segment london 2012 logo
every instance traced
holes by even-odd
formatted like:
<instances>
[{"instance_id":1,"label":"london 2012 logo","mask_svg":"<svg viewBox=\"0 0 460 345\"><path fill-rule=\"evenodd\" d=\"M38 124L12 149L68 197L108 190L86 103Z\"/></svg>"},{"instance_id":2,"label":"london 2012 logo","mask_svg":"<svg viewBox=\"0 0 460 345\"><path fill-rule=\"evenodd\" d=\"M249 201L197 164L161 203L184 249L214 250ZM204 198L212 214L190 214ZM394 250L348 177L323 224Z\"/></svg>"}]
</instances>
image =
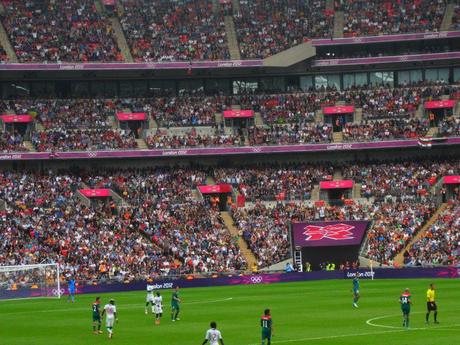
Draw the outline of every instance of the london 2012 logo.
<instances>
[{"instance_id":1,"label":"london 2012 logo","mask_svg":"<svg viewBox=\"0 0 460 345\"><path fill-rule=\"evenodd\" d=\"M306 236L306 241L317 241L325 239L338 240L345 240L354 239L352 230L356 227L348 224L333 224L331 225L323 226L311 225L307 225L304 229L306 230L302 233Z\"/></svg>"}]
</instances>

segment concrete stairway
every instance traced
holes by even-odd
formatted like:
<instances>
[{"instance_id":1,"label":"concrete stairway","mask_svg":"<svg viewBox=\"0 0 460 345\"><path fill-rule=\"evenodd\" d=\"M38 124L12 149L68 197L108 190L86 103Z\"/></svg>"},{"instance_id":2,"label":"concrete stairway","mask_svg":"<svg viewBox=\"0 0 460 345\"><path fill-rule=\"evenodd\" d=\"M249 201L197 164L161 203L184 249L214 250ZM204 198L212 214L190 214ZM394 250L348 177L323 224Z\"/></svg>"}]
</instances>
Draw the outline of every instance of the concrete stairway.
<instances>
[{"instance_id":1,"label":"concrete stairway","mask_svg":"<svg viewBox=\"0 0 460 345\"><path fill-rule=\"evenodd\" d=\"M311 194L311 201L316 201L320 200L320 188L318 184L316 184L315 186L314 184Z\"/></svg>"},{"instance_id":2,"label":"concrete stairway","mask_svg":"<svg viewBox=\"0 0 460 345\"><path fill-rule=\"evenodd\" d=\"M240 5L240 4L239 0L232 0L232 6L234 15L235 14L237 14L241 12Z\"/></svg>"},{"instance_id":3,"label":"concrete stairway","mask_svg":"<svg viewBox=\"0 0 460 345\"><path fill-rule=\"evenodd\" d=\"M223 123L223 114L221 113L215 113L215 120L218 127Z\"/></svg>"},{"instance_id":4,"label":"concrete stairway","mask_svg":"<svg viewBox=\"0 0 460 345\"><path fill-rule=\"evenodd\" d=\"M423 119L424 117L424 105L422 102L418 107L415 113L415 117L418 119Z\"/></svg>"},{"instance_id":5,"label":"concrete stairway","mask_svg":"<svg viewBox=\"0 0 460 345\"><path fill-rule=\"evenodd\" d=\"M29 152L36 152L36 150L31 141L25 141L23 142L25 147L27 148Z\"/></svg>"},{"instance_id":6,"label":"concrete stairway","mask_svg":"<svg viewBox=\"0 0 460 345\"><path fill-rule=\"evenodd\" d=\"M220 5L219 0L213 0L212 3L212 9L213 13L217 14L218 12L219 14L220 9Z\"/></svg>"},{"instance_id":7,"label":"concrete stairway","mask_svg":"<svg viewBox=\"0 0 460 345\"><path fill-rule=\"evenodd\" d=\"M264 126L264 122L262 117L260 113L261 112L256 112L255 115L254 122L256 127L262 127Z\"/></svg>"},{"instance_id":8,"label":"concrete stairway","mask_svg":"<svg viewBox=\"0 0 460 345\"><path fill-rule=\"evenodd\" d=\"M116 116L108 116L108 120L110 124L111 128L116 129L118 128L118 123L115 117Z\"/></svg>"},{"instance_id":9,"label":"concrete stairway","mask_svg":"<svg viewBox=\"0 0 460 345\"><path fill-rule=\"evenodd\" d=\"M339 169L335 169L333 175L333 180L342 180L343 178L342 171Z\"/></svg>"},{"instance_id":10,"label":"concrete stairway","mask_svg":"<svg viewBox=\"0 0 460 345\"><path fill-rule=\"evenodd\" d=\"M363 112L362 108L355 108L354 119L354 121L353 122L357 124L361 123L363 118Z\"/></svg>"},{"instance_id":11,"label":"concrete stairway","mask_svg":"<svg viewBox=\"0 0 460 345\"><path fill-rule=\"evenodd\" d=\"M426 136L430 137L434 137L438 135L439 131L439 128L437 127L431 127L428 132Z\"/></svg>"},{"instance_id":12,"label":"concrete stairway","mask_svg":"<svg viewBox=\"0 0 460 345\"><path fill-rule=\"evenodd\" d=\"M137 145L138 145L138 149L142 149L143 150L148 149L148 147L144 139L136 139Z\"/></svg>"},{"instance_id":13,"label":"concrete stairway","mask_svg":"<svg viewBox=\"0 0 460 345\"><path fill-rule=\"evenodd\" d=\"M352 193L352 197L353 199L357 199L361 198L361 192L362 184L360 183L354 183L353 186Z\"/></svg>"},{"instance_id":14,"label":"concrete stairway","mask_svg":"<svg viewBox=\"0 0 460 345\"><path fill-rule=\"evenodd\" d=\"M159 127L157 122L155 122L157 121L151 118L149 118L148 123L148 129L151 130L155 130Z\"/></svg>"},{"instance_id":15,"label":"concrete stairway","mask_svg":"<svg viewBox=\"0 0 460 345\"><path fill-rule=\"evenodd\" d=\"M126 200L113 190L111 190L111 195L116 204L116 205L118 209L122 207L127 208L131 208L131 206Z\"/></svg>"},{"instance_id":16,"label":"concrete stairway","mask_svg":"<svg viewBox=\"0 0 460 345\"><path fill-rule=\"evenodd\" d=\"M209 176L207 176L206 179L206 185L216 185L216 182L214 178Z\"/></svg>"},{"instance_id":17,"label":"concrete stairway","mask_svg":"<svg viewBox=\"0 0 460 345\"><path fill-rule=\"evenodd\" d=\"M221 212L220 214L223 220L225 225L228 230L234 237L238 237L238 244L240 248L241 254L246 258L248 270L252 267L254 263L258 263L254 255L247 245L243 238L239 236L239 234L238 229L234 226L234 222L233 219L228 212Z\"/></svg>"},{"instance_id":18,"label":"concrete stairway","mask_svg":"<svg viewBox=\"0 0 460 345\"><path fill-rule=\"evenodd\" d=\"M326 9L328 11L334 10L334 0L326 0L325 10Z\"/></svg>"},{"instance_id":19,"label":"concrete stairway","mask_svg":"<svg viewBox=\"0 0 460 345\"><path fill-rule=\"evenodd\" d=\"M113 16L110 20L114 34L116 40L119 48L125 62L132 62L134 61L129 47L125 36L118 18Z\"/></svg>"},{"instance_id":20,"label":"concrete stairway","mask_svg":"<svg viewBox=\"0 0 460 345\"><path fill-rule=\"evenodd\" d=\"M443 31L447 31L449 30L452 23L452 18L454 13L455 5L454 1L452 1L447 4L442 23L441 24L440 30Z\"/></svg>"},{"instance_id":21,"label":"concrete stairway","mask_svg":"<svg viewBox=\"0 0 460 345\"><path fill-rule=\"evenodd\" d=\"M2 22L0 20L0 46L2 46L6 53L8 58L9 62L18 63L18 59L11 43L8 37L8 35L4 27Z\"/></svg>"},{"instance_id":22,"label":"concrete stairway","mask_svg":"<svg viewBox=\"0 0 460 345\"><path fill-rule=\"evenodd\" d=\"M343 142L343 133L341 132L333 132L333 142L334 142L338 143Z\"/></svg>"},{"instance_id":23,"label":"concrete stairway","mask_svg":"<svg viewBox=\"0 0 460 345\"><path fill-rule=\"evenodd\" d=\"M315 122L318 123L323 123L324 121L324 114L323 114L321 109L315 111Z\"/></svg>"},{"instance_id":24,"label":"concrete stairway","mask_svg":"<svg viewBox=\"0 0 460 345\"><path fill-rule=\"evenodd\" d=\"M428 231L433 224L438 218L439 215L446 209L448 205L447 203L443 203L436 211L433 215L421 229L413 238L405 248L395 257L394 262L400 266L402 266L404 262L404 253L412 248L412 247L418 240L422 238L424 234Z\"/></svg>"},{"instance_id":25,"label":"concrete stairway","mask_svg":"<svg viewBox=\"0 0 460 345\"><path fill-rule=\"evenodd\" d=\"M192 191L192 195L193 199L198 200L198 201L203 200L203 196L202 195L198 190L199 189L195 189Z\"/></svg>"},{"instance_id":26,"label":"concrete stairway","mask_svg":"<svg viewBox=\"0 0 460 345\"><path fill-rule=\"evenodd\" d=\"M45 129L43 125L38 121L36 121L35 123L34 121L35 127L35 131L41 132L45 131Z\"/></svg>"},{"instance_id":27,"label":"concrete stairway","mask_svg":"<svg viewBox=\"0 0 460 345\"><path fill-rule=\"evenodd\" d=\"M0 199L0 211L4 211L6 208L6 202L4 200Z\"/></svg>"},{"instance_id":28,"label":"concrete stairway","mask_svg":"<svg viewBox=\"0 0 460 345\"><path fill-rule=\"evenodd\" d=\"M344 22L345 21L344 17L344 13L341 11L336 11L334 15L334 21L333 34L333 38L343 38L343 34Z\"/></svg>"},{"instance_id":29,"label":"concrete stairway","mask_svg":"<svg viewBox=\"0 0 460 345\"><path fill-rule=\"evenodd\" d=\"M234 21L232 16L225 16L224 20L226 32L228 48L229 48L230 56L232 60L240 60L241 58L240 50L237 38Z\"/></svg>"},{"instance_id":30,"label":"concrete stairway","mask_svg":"<svg viewBox=\"0 0 460 345\"><path fill-rule=\"evenodd\" d=\"M91 206L91 202L90 199L85 196L78 191L75 194L76 196L79 200L81 202L87 207L89 207ZM86 188L88 187L83 187Z\"/></svg>"}]
</instances>

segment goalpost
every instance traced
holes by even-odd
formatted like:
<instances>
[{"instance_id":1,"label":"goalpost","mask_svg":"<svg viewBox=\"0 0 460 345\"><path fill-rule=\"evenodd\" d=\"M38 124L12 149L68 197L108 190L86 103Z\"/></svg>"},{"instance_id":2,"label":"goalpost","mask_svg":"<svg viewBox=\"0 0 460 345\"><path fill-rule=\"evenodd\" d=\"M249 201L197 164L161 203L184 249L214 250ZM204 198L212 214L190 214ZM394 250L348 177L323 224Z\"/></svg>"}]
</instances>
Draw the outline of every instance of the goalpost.
<instances>
[{"instance_id":1,"label":"goalpost","mask_svg":"<svg viewBox=\"0 0 460 345\"><path fill-rule=\"evenodd\" d=\"M34 265L0 266L0 300L46 297L51 298L60 298L64 292L61 288L60 279L60 270L58 264L32 264Z\"/></svg>"}]
</instances>

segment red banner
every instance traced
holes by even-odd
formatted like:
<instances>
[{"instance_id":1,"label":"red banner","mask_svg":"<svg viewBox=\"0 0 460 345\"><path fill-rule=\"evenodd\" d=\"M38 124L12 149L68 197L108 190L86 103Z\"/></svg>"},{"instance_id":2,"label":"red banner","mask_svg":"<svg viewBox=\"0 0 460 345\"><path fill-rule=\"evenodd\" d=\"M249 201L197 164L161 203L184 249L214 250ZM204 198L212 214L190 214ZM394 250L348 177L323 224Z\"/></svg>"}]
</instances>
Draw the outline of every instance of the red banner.
<instances>
[{"instance_id":1,"label":"red banner","mask_svg":"<svg viewBox=\"0 0 460 345\"><path fill-rule=\"evenodd\" d=\"M250 118L254 117L254 111L252 110L226 110L222 113L224 114L224 118Z\"/></svg>"},{"instance_id":2,"label":"red banner","mask_svg":"<svg viewBox=\"0 0 460 345\"><path fill-rule=\"evenodd\" d=\"M450 175L448 176L444 176L443 183L446 184L460 184L460 175Z\"/></svg>"},{"instance_id":3,"label":"red banner","mask_svg":"<svg viewBox=\"0 0 460 345\"><path fill-rule=\"evenodd\" d=\"M102 3L106 6L114 6L115 4L115 0L102 0Z\"/></svg>"},{"instance_id":4,"label":"red banner","mask_svg":"<svg viewBox=\"0 0 460 345\"><path fill-rule=\"evenodd\" d=\"M349 189L353 187L353 181L351 180L338 180L334 181L321 181L320 184L320 189Z\"/></svg>"},{"instance_id":5,"label":"red banner","mask_svg":"<svg viewBox=\"0 0 460 345\"><path fill-rule=\"evenodd\" d=\"M30 115L2 115L0 118L4 123L28 123L33 122L33 117Z\"/></svg>"},{"instance_id":6,"label":"red banner","mask_svg":"<svg viewBox=\"0 0 460 345\"><path fill-rule=\"evenodd\" d=\"M148 118L147 117L146 113L117 113L116 116L119 121L144 121Z\"/></svg>"},{"instance_id":7,"label":"red banner","mask_svg":"<svg viewBox=\"0 0 460 345\"><path fill-rule=\"evenodd\" d=\"M232 192L232 186L229 184L221 184L217 185L206 185L198 186L199 191L203 194L211 194L228 193Z\"/></svg>"},{"instance_id":8,"label":"red banner","mask_svg":"<svg viewBox=\"0 0 460 345\"><path fill-rule=\"evenodd\" d=\"M109 189L82 189L78 191L83 195L88 198L105 197L111 197L111 190Z\"/></svg>"},{"instance_id":9,"label":"red banner","mask_svg":"<svg viewBox=\"0 0 460 345\"><path fill-rule=\"evenodd\" d=\"M455 106L456 100L441 100L437 101L429 101L425 102L424 107L426 109L437 109L448 108L452 108Z\"/></svg>"},{"instance_id":10,"label":"red banner","mask_svg":"<svg viewBox=\"0 0 460 345\"><path fill-rule=\"evenodd\" d=\"M353 106L333 106L329 107L324 107L323 110L323 114L325 115L344 114L354 113L355 109L355 107Z\"/></svg>"}]
</instances>

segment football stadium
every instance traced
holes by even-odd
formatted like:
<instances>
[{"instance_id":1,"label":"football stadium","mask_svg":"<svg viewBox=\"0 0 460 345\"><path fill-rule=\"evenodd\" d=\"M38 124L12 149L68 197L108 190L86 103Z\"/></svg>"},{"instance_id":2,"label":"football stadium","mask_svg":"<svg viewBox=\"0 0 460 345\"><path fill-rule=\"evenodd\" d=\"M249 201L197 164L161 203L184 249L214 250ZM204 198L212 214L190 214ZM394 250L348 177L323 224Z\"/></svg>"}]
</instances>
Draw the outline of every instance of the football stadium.
<instances>
[{"instance_id":1,"label":"football stadium","mask_svg":"<svg viewBox=\"0 0 460 345\"><path fill-rule=\"evenodd\" d=\"M455 345L460 337L460 0L0 0L0 345L167 345L218 344Z\"/></svg>"}]
</instances>

